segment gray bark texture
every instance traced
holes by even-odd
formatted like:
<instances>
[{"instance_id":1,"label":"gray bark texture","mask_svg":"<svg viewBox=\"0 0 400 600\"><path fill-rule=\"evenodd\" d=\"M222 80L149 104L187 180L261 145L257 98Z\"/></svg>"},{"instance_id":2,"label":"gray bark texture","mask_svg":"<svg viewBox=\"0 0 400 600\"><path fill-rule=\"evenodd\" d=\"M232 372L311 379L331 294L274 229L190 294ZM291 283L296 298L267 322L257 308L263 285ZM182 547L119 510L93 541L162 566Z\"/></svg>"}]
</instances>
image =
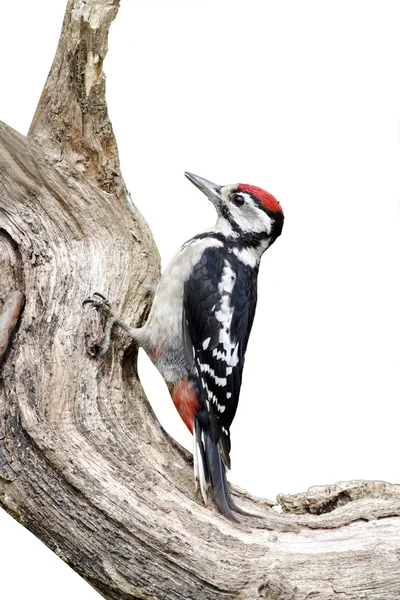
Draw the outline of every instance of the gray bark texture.
<instances>
[{"instance_id":1,"label":"gray bark texture","mask_svg":"<svg viewBox=\"0 0 400 600\"><path fill-rule=\"evenodd\" d=\"M159 277L159 257L148 226L131 201L120 172L117 147L107 110L102 65L107 49L108 29L118 10L119 0L69 0L56 56L27 138L0 124L0 297L3 305L0 320L0 505L42 540L108 600L311 600L394 600L400 597L400 486L379 482L352 481L277 499L282 511L278 513L269 501L257 499L234 487L236 502L260 518L241 517L240 524L228 521L212 507L204 507L193 491L191 456L163 431L144 396L136 371L136 349L121 332L104 358L96 361L87 350L101 336L102 318L94 311L82 309L82 301L95 291L103 292L134 327L145 321L152 300L148 285Z\"/></svg>"}]
</instances>

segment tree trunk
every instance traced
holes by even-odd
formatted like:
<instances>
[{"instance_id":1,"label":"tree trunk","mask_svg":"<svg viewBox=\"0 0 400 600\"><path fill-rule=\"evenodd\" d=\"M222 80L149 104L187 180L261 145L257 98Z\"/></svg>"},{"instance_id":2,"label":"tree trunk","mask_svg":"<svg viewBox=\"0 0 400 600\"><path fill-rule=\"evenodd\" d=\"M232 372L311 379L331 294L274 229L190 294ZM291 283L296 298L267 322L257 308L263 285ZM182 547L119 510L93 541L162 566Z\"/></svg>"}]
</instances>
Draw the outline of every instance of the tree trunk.
<instances>
[{"instance_id":1,"label":"tree trunk","mask_svg":"<svg viewBox=\"0 0 400 600\"><path fill-rule=\"evenodd\" d=\"M107 599L273 600L338 599L394 600L400 596L400 487L382 482L347 482L324 488L313 488L306 494L278 497L282 514L271 508L272 503L254 498L239 489L233 489L239 504L260 518L243 517L239 524L228 521L212 507L204 507L193 491L191 457L162 430L144 396L136 373L136 349L124 334L118 336L104 359L93 360L87 350L101 334L101 319L95 312L82 310L82 301L95 291L103 292L135 327L145 320L152 300L148 285L159 277L159 257L148 227L131 201L120 172L117 148L107 111L102 63L107 51L108 29L118 10L119 0L69 0L57 53L27 138L0 124L0 232L1 266L0 295L4 302L0 322L0 505L41 539Z\"/></svg>"}]
</instances>

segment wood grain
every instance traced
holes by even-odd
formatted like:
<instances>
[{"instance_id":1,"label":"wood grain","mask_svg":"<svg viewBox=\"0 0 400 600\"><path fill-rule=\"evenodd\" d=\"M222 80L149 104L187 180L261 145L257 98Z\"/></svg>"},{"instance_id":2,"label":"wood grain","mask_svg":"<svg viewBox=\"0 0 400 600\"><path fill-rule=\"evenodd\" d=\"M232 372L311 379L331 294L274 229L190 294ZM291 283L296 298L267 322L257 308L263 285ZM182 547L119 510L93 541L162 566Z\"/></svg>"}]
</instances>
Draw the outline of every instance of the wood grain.
<instances>
[{"instance_id":1,"label":"wood grain","mask_svg":"<svg viewBox=\"0 0 400 600\"><path fill-rule=\"evenodd\" d=\"M97 290L105 295L133 326L144 322L152 300L148 285L159 277L159 258L151 233L129 197L120 171L117 146L107 112L103 66L109 27L119 8L116 0L69 0L57 53L27 138L0 124L0 217L1 261L0 298L5 299L12 290L21 290L27 299L20 323L9 344L0 380L0 504L109 600L236 600L337 600L395 600L400 597L400 487L380 482L346 482L279 499L280 513L267 502L234 488L236 502L260 518L243 517L238 525L226 520L212 507L204 507L193 491L191 456L163 431L142 391L136 369L136 349L124 333L117 336L109 353L100 362L91 358L87 350L101 335L102 323L98 313L82 309L82 300Z\"/></svg>"}]
</instances>

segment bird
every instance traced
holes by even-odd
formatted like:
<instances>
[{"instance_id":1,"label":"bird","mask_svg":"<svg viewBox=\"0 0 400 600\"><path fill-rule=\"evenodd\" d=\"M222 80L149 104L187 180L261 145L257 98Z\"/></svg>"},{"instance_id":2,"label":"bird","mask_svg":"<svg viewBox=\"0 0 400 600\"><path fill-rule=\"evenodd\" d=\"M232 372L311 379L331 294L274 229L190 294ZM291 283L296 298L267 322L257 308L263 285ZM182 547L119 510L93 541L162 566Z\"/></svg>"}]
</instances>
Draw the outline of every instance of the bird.
<instances>
[{"instance_id":1,"label":"bird","mask_svg":"<svg viewBox=\"0 0 400 600\"><path fill-rule=\"evenodd\" d=\"M231 467L230 452L231 448L230 429L238 406L245 356L257 304L257 281L261 256L280 236L285 218L280 204L272 194L256 186L245 184L219 185L186 171L186 178L207 196L216 210L217 218L215 226L187 240L166 268L157 286L147 321L141 328L134 328L114 314L107 299L98 293L83 301L109 312L105 333L105 341L96 356L104 355L110 344L110 334L113 327L118 324L144 349L164 379L178 413L193 436L193 462L195 489L199 491L206 506L211 495L220 512L230 520L237 520L235 513L246 514L232 499L226 473Z\"/></svg>"}]
</instances>

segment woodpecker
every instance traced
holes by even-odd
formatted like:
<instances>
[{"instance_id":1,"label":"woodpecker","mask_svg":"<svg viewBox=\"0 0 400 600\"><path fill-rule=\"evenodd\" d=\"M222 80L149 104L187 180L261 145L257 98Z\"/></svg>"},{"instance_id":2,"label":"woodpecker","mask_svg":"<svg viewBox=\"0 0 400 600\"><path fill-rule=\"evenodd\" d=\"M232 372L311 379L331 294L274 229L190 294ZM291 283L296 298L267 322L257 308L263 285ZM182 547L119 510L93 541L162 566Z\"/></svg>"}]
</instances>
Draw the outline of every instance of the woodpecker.
<instances>
[{"instance_id":1,"label":"woodpecker","mask_svg":"<svg viewBox=\"0 0 400 600\"><path fill-rule=\"evenodd\" d=\"M206 505L210 486L213 498L221 513L231 519L235 520L234 512L243 513L231 497L225 471L230 468L230 428L238 406L245 355L257 303L257 280L260 260L264 252L281 234L284 218L280 204L271 194L256 186L244 184L218 185L190 173L185 173L186 177L203 192L215 207L218 218L214 227L193 237L183 245L167 267L157 287L147 322L142 328L133 328L113 313L107 300L99 293L84 301L109 312L105 344L96 356L102 356L109 346L111 329L115 324L123 327L146 352L165 380L174 404L186 426L193 435L193 456L195 488L199 490Z\"/></svg>"}]
</instances>

